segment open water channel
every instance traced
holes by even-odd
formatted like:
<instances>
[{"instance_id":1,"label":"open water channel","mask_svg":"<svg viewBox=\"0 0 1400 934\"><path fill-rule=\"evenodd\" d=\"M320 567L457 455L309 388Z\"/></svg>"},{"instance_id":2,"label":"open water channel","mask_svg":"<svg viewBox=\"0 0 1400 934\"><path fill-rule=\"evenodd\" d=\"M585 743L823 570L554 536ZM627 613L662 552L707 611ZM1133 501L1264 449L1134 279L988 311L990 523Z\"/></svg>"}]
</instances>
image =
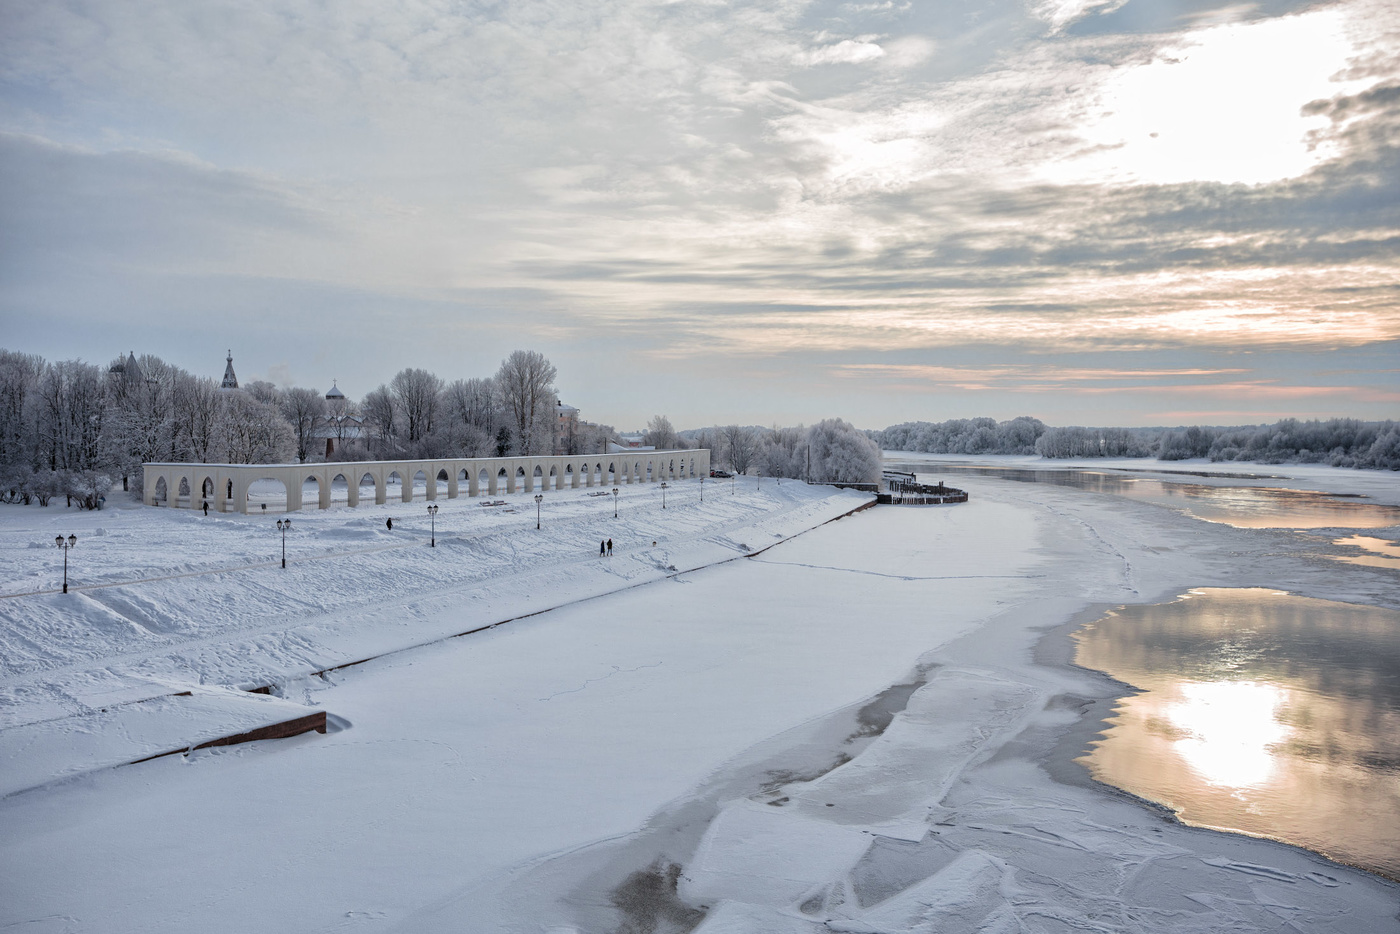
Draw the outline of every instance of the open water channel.
<instances>
[{"instance_id":1,"label":"open water channel","mask_svg":"<svg viewBox=\"0 0 1400 934\"><path fill-rule=\"evenodd\" d=\"M1167 604L1121 606L1076 633L1075 663L1104 672L1138 690L1119 701L1099 740L1080 761L1096 779L1171 808L1188 824L1279 839L1400 881L1400 612L1308 598L1268 589L1201 588L1188 591ZM1326 556L1344 562L1400 571L1400 544L1375 535L1339 534L1345 530L1378 530L1400 525L1400 508L1311 491L1133 477L1098 471L968 467L924 464L891 465L920 472L924 477L969 474L1066 486L1168 506L1203 520L1248 529L1328 530L1333 545L1359 554Z\"/></svg>"},{"instance_id":2,"label":"open water channel","mask_svg":"<svg viewBox=\"0 0 1400 934\"><path fill-rule=\"evenodd\" d=\"M1194 589L1170 604L1122 606L1076 634L1076 664L1106 672L1142 691L1121 699L1101 741L1082 761L1096 779L1170 806L1186 823L1280 839L1400 880L1400 612L1307 598L1266 589Z\"/></svg>"}]
</instances>

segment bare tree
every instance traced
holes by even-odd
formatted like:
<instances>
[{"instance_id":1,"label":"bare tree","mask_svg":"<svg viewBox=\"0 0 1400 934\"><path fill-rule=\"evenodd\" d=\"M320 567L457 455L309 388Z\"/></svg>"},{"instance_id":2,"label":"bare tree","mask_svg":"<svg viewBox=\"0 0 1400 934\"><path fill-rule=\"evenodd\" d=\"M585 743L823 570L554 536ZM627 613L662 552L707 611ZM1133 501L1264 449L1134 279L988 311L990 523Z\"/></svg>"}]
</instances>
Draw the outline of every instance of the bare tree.
<instances>
[{"instance_id":1,"label":"bare tree","mask_svg":"<svg viewBox=\"0 0 1400 934\"><path fill-rule=\"evenodd\" d=\"M28 460L33 451L32 422L34 395L44 364L43 357L0 349L0 463L13 464Z\"/></svg>"},{"instance_id":2,"label":"bare tree","mask_svg":"<svg viewBox=\"0 0 1400 934\"><path fill-rule=\"evenodd\" d=\"M407 442L411 445L418 445L432 433L443 388L443 381L426 370L409 368L401 371L392 379L389 388L402 415L407 435Z\"/></svg>"},{"instance_id":3,"label":"bare tree","mask_svg":"<svg viewBox=\"0 0 1400 934\"><path fill-rule=\"evenodd\" d=\"M494 380L488 377L453 381L444 392L450 416L455 420L493 434L500 421L500 411L497 404Z\"/></svg>"},{"instance_id":4,"label":"bare tree","mask_svg":"<svg viewBox=\"0 0 1400 934\"><path fill-rule=\"evenodd\" d=\"M276 407L239 390L222 394L223 403L217 436L227 463L275 463L284 460L292 448L294 441L290 427Z\"/></svg>"},{"instance_id":5,"label":"bare tree","mask_svg":"<svg viewBox=\"0 0 1400 934\"><path fill-rule=\"evenodd\" d=\"M376 456L388 457L398 453L399 445L399 415L394 397L385 386L381 385L367 394L363 400L361 410L365 426L370 435L371 449Z\"/></svg>"},{"instance_id":6,"label":"bare tree","mask_svg":"<svg viewBox=\"0 0 1400 934\"><path fill-rule=\"evenodd\" d=\"M511 421L516 452L522 454L536 454L544 452L552 441L552 424L556 395L553 383L557 374L556 368L541 354L535 351L516 350L504 360L494 379L503 406Z\"/></svg>"},{"instance_id":7,"label":"bare tree","mask_svg":"<svg viewBox=\"0 0 1400 934\"><path fill-rule=\"evenodd\" d=\"M280 408L283 416L291 427L298 461L305 464L311 453L314 432L325 413L326 401L317 390L295 387L285 391Z\"/></svg>"},{"instance_id":8,"label":"bare tree","mask_svg":"<svg viewBox=\"0 0 1400 934\"><path fill-rule=\"evenodd\" d=\"M40 376L37 387L38 438L42 465L50 471L89 470L97 466L102 451L103 425L106 412L106 382L98 367L78 360L71 360L48 364Z\"/></svg>"},{"instance_id":9,"label":"bare tree","mask_svg":"<svg viewBox=\"0 0 1400 934\"><path fill-rule=\"evenodd\" d=\"M328 425L334 437L334 448L338 455L346 446L354 425L356 409L351 400L342 394L324 400L323 423Z\"/></svg>"},{"instance_id":10,"label":"bare tree","mask_svg":"<svg viewBox=\"0 0 1400 934\"><path fill-rule=\"evenodd\" d=\"M746 473L752 463L758 447L756 438L750 428L737 425L728 425L721 430L725 444L727 458L732 468L739 474Z\"/></svg>"},{"instance_id":11,"label":"bare tree","mask_svg":"<svg viewBox=\"0 0 1400 934\"><path fill-rule=\"evenodd\" d=\"M699 430L694 439L697 448L710 450L712 457L712 461L715 465L719 464L724 446L722 429L716 426Z\"/></svg>"},{"instance_id":12,"label":"bare tree","mask_svg":"<svg viewBox=\"0 0 1400 934\"><path fill-rule=\"evenodd\" d=\"M175 432L179 437L178 443L193 461L206 462L216 453L216 440L218 425L224 402L219 385L211 378L194 376L181 371L175 380L172 405Z\"/></svg>"}]
</instances>

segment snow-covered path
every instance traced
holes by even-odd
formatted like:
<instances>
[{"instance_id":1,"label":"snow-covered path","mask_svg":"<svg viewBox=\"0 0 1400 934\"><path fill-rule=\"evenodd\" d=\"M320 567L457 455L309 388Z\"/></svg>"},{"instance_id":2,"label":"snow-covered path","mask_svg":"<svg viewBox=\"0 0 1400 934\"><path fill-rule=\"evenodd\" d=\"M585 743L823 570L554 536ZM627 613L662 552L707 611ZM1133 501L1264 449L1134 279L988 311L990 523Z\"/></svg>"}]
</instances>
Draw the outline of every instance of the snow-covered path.
<instances>
[{"instance_id":1,"label":"snow-covered path","mask_svg":"<svg viewBox=\"0 0 1400 934\"><path fill-rule=\"evenodd\" d=\"M966 507L874 510L787 539L818 521L816 501L785 491L793 510L770 521L758 502L683 548L669 509L635 530L627 582L652 582L595 599L597 558L540 555L531 571L434 599L394 583L381 598L363 584L353 626L333 631L334 596L288 591L318 618L308 658L389 628L399 641L554 600L569 606L320 677L283 678L281 696L330 711L350 726L337 732L177 756L89 775L0 800L0 925L39 931L608 931L659 916L714 932L993 930L1201 931L1394 930L1396 887L1286 846L1181 827L1128 799L1071 780L1083 710L1101 709L1116 689L1103 678L1033 660L1040 637L1096 604L1156 599L1183 585L1249 586L1278 575L1319 596L1394 595L1382 572L1314 560L1295 537L1205 525L1167 510L1046 487L988 481ZM132 668L242 674L239 652L181 653L159 645ZM244 620L275 604L252 571L214 605ZM22 672L33 683L87 669L77 648L72 659L40 659ZM756 558L674 575L689 562L781 542ZM196 620L211 615L194 592L168 599ZM709 909L703 918L669 893L670 865L681 896ZM278 619L309 611L285 605ZM290 570L276 585L299 587Z\"/></svg>"}]
</instances>

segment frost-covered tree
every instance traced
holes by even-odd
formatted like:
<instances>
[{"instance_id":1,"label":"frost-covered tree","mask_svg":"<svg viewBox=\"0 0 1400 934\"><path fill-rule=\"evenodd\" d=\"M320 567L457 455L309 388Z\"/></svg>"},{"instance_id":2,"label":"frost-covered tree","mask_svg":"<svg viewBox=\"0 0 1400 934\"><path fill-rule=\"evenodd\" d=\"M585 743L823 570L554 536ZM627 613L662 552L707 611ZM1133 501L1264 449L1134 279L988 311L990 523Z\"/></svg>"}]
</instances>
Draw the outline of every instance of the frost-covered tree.
<instances>
[{"instance_id":1,"label":"frost-covered tree","mask_svg":"<svg viewBox=\"0 0 1400 934\"><path fill-rule=\"evenodd\" d=\"M1375 440L1366 450L1362 459L1357 461L1357 465L1392 470L1400 470L1400 426L1392 422L1386 422L1382 431L1378 431Z\"/></svg>"},{"instance_id":2,"label":"frost-covered tree","mask_svg":"<svg viewBox=\"0 0 1400 934\"><path fill-rule=\"evenodd\" d=\"M609 444L618 434L614 426L605 424L581 423L578 430L577 440L578 454L607 454Z\"/></svg>"},{"instance_id":3,"label":"frost-covered tree","mask_svg":"<svg viewBox=\"0 0 1400 934\"><path fill-rule=\"evenodd\" d=\"M409 447L416 450L426 441L433 432L443 389L443 380L428 371L421 369L408 368L401 371L392 379L389 388L394 398L397 411L402 414L403 427Z\"/></svg>"},{"instance_id":4,"label":"frost-covered tree","mask_svg":"<svg viewBox=\"0 0 1400 934\"><path fill-rule=\"evenodd\" d=\"M45 364L43 357L0 349L0 465L20 465L31 466L35 453L34 416L35 391Z\"/></svg>"},{"instance_id":5,"label":"frost-covered tree","mask_svg":"<svg viewBox=\"0 0 1400 934\"><path fill-rule=\"evenodd\" d=\"M51 472L95 469L102 461L107 382L100 368L77 360L46 364L37 384L37 424L41 466Z\"/></svg>"},{"instance_id":6,"label":"frost-covered tree","mask_svg":"<svg viewBox=\"0 0 1400 934\"><path fill-rule=\"evenodd\" d=\"M290 427L275 405L260 400L245 392L239 390L224 393L222 409L216 432L217 445L224 455L224 462L250 464L277 463L287 460L295 445Z\"/></svg>"},{"instance_id":7,"label":"frost-covered tree","mask_svg":"<svg viewBox=\"0 0 1400 934\"><path fill-rule=\"evenodd\" d=\"M282 398L280 408L283 415L292 431L296 456L299 463L305 463L312 452L315 430L322 423L326 409L326 400L317 390L298 387L294 387L285 391Z\"/></svg>"},{"instance_id":8,"label":"frost-covered tree","mask_svg":"<svg viewBox=\"0 0 1400 934\"><path fill-rule=\"evenodd\" d=\"M663 415L656 415L648 423L647 429L643 436L643 444L650 445L659 450L669 450L676 449L679 444L679 439L669 419Z\"/></svg>"},{"instance_id":9,"label":"frost-covered tree","mask_svg":"<svg viewBox=\"0 0 1400 934\"><path fill-rule=\"evenodd\" d=\"M798 478L805 476L808 450L806 429L801 426L783 428L775 427L763 436L758 460L765 476Z\"/></svg>"},{"instance_id":10,"label":"frost-covered tree","mask_svg":"<svg viewBox=\"0 0 1400 934\"><path fill-rule=\"evenodd\" d=\"M366 444L373 456L383 459L395 457L400 452L399 423L396 401L386 386L381 385L365 395L360 408L367 436Z\"/></svg>"},{"instance_id":11,"label":"frost-covered tree","mask_svg":"<svg viewBox=\"0 0 1400 934\"><path fill-rule=\"evenodd\" d=\"M838 418L824 420L812 426L808 431L807 440L810 445L811 467L811 479L815 481L838 482L878 482L881 474L881 453L879 445L864 433Z\"/></svg>"},{"instance_id":12,"label":"frost-covered tree","mask_svg":"<svg viewBox=\"0 0 1400 934\"><path fill-rule=\"evenodd\" d=\"M1046 458L1085 457L1145 457L1150 455L1150 447L1155 441L1141 430L1118 428L1087 428L1076 426L1049 428L1036 442L1035 452Z\"/></svg>"},{"instance_id":13,"label":"frost-covered tree","mask_svg":"<svg viewBox=\"0 0 1400 934\"><path fill-rule=\"evenodd\" d=\"M538 454L547 452L552 443L554 411L557 397L554 386L557 370L543 355L535 351L516 350L503 361L493 380L503 408L510 419L515 454Z\"/></svg>"},{"instance_id":14,"label":"frost-covered tree","mask_svg":"<svg viewBox=\"0 0 1400 934\"><path fill-rule=\"evenodd\" d=\"M182 453L182 457L199 462L208 462L216 455L218 426L224 403L223 392L212 378L196 376L180 371L174 379L171 407L176 446Z\"/></svg>"},{"instance_id":15,"label":"frost-covered tree","mask_svg":"<svg viewBox=\"0 0 1400 934\"><path fill-rule=\"evenodd\" d=\"M693 445L698 448L710 450L713 464L718 466L723 448L722 431L717 425L687 432Z\"/></svg>"},{"instance_id":16,"label":"frost-covered tree","mask_svg":"<svg viewBox=\"0 0 1400 934\"><path fill-rule=\"evenodd\" d=\"M878 433L876 439L883 449L934 453L993 454L1035 454L1035 443L1047 427L1037 419L1023 416L1001 422L990 418L954 419L939 423L909 422L889 427Z\"/></svg>"},{"instance_id":17,"label":"frost-covered tree","mask_svg":"<svg viewBox=\"0 0 1400 934\"><path fill-rule=\"evenodd\" d=\"M144 355L138 359L133 355L126 360L115 363L111 372L111 412L108 419L109 431L108 443L109 459L122 477L123 490L131 489L140 492L143 477L140 464L153 461L179 460L189 456L178 436L175 411L176 385L190 374L152 355Z\"/></svg>"},{"instance_id":18,"label":"frost-covered tree","mask_svg":"<svg viewBox=\"0 0 1400 934\"><path fill-rule=\"evenodd\" d=\"M247 395L257 401L274 406L280 406L284 392L270 381L262 380L256 380L242 385L242 391Z\"/></svg>"}]
</instances>

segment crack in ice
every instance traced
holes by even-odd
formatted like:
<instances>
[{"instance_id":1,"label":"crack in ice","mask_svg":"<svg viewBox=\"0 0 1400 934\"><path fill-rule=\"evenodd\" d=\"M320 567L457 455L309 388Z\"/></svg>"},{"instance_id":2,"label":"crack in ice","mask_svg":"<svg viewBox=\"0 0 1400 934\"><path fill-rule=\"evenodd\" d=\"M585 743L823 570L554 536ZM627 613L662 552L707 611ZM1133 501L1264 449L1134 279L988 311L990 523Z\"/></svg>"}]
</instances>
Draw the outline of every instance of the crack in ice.
<instances>
[{"instance_id":1,"label":"crack in ice","mask_svg":"<svg viewBox=\"0 0 1400 934\"><path fill-rule=\"evenodd\" d=\"M643 669L661 667L663 663L658 662L651 664L642 665L632 668L624 669L614 665L611 672L598 678L588 679L578 688L557 692L546 697L539 699L542 703L563 695L581 692L591 684L606 680L619 673L633 673Z\"/></svg>"}]
</instances>

